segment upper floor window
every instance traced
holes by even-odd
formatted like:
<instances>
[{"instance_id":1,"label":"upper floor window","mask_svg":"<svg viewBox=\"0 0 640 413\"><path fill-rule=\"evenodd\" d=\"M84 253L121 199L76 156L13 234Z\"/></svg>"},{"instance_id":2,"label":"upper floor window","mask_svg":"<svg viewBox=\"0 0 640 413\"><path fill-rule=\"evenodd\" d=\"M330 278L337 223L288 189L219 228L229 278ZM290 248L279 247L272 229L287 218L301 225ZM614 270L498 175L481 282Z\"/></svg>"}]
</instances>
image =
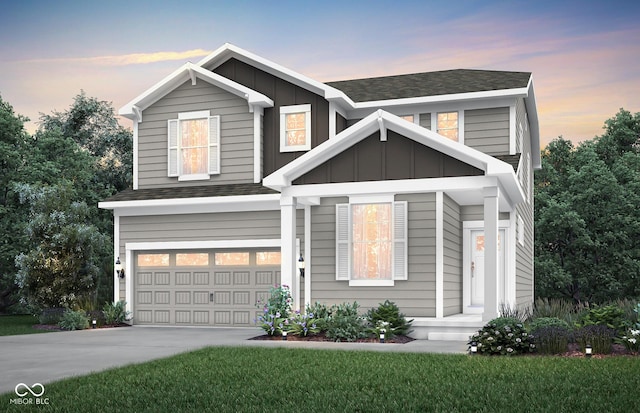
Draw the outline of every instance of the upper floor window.
<instances>
[{"instance_id":1,"label":"upper floor window","mask_svg":"<svg viewBox=\"0 0 640 413\"><path fill-rule=\"evenodd\" d=\"M414 115L410 114L412 115L405 115L399 116L403 119L408 121L409 122L413 123L415 122L414 117Z\"/></svg>"},{"instance_id":2,"label":"upper floor window","mask_svg":"<svg viewBox=\"0 0 640 413\"><path fill-rule=\"evenodd\" d=\"M441 112L437 114L437 133L448 138L454 141L459 141L459 133L458 112Z\"/></svg>"},{"instance_id":3,"label":"upper floor window","mask_svg":"<svg viewBox=\"0 0 640 413\"><path fill-rule=\"evenodd\" d=\"M285 152L306 151L311 149L311 104L305 104L303 105L285 106L280 108L280 151Z\"/></svg>"},{"instance_id":4,"label":"upper floor window","mask_svg":"<svg viewBox=\"0 0 640 413\"><path fill-rule=\"evenodd\" d=\"M220 126L220 116L211 116L209 111L179 113L178 119L168 119L168 177L176 177L180 180L188 180L209 179L210 175L220 173L220 150L219 146Z\"/></svg>"}]
</instances>

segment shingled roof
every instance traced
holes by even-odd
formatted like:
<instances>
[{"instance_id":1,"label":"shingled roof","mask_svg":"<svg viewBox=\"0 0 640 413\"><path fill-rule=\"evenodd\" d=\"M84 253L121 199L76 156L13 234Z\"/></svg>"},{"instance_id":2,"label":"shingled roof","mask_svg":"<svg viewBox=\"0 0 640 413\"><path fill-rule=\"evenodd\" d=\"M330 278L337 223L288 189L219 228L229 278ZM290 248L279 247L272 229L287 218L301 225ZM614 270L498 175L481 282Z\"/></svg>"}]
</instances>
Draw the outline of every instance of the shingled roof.
<instances>
[{"instance_id":1,"label":"shingled roof","mask_svg":"<svg viewBox=\"0 0 640 413\"><path fill-rule=\"evenodd\" d=\"M355 102L361 102L431 96L475 92L523 88L527 88L531 73L527 72L493 71L485 70L456 69L451 70L380 77L330 82L325 83L342 91Z\"/></svg>"},{"instance_id":2,"label":"shingled roof","mask_svg":"<svg viewBox=\"0 0 640 413\"><path fill-rule=\"evenodd\" d=\"M266 187L261 184L230 184L228 185L210 185L181 187L141 189L137 190L129 189L119 192L103 201L105 202L134 201L171 199L209 197L275 194L279 192Z\"/></svg>"}]
</instances>

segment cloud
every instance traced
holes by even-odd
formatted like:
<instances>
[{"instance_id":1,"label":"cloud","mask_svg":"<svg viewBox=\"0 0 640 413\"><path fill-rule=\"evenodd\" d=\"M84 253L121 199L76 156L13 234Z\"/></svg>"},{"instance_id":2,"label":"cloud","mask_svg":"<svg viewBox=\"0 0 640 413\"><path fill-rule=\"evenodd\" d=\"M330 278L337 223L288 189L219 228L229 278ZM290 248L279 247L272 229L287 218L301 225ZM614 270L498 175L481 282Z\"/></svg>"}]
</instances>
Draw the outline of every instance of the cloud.
<instances>
[{"instance_id":1,"label":"cloud","mask_svg":"<svg viewBox=\"0 0 640 413\"><path fill-rule=\"evenodd\" d=\"M101 66L122 66L146 64L160 62L186 60L192 58L205 56L211 53L211 51L200 49L194 49L180 52L170 51L164 51L149 53L138 53L118 55L83 57L57 58L33 59L22 62L26 63L48 63L85 64Z\"/></svg>"}]
</instances>

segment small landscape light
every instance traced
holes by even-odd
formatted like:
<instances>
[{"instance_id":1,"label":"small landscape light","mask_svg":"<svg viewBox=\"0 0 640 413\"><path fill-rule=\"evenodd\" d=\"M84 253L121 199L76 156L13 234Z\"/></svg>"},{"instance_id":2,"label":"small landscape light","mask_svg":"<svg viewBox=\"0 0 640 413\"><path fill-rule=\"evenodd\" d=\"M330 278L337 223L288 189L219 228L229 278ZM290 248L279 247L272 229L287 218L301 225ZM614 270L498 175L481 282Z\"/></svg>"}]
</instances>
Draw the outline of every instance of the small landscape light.
<instances>
[{"instance_id":1,"label":"small landscape light","mask_svg":"<svg viewBox=\"0 0 640 413\"><path fill-rule=\"evenodd\" d=\"M585 347L585 356L589 358L590 357L592 356L592 351L593 353L592 346L589 344L588 343Z\"/></svg>"},{"instance_id":2,"label":"small landscape light","mask_svg":"<svg viewBox=\"0 0 640 413\"><path fill-rule=\"evenodd\" d=\"M97 323L96 319L93 319L92 322L92 328L95 329L97 324Z\"/></svg>"},{"instance_id":3,"label":"small landscape light","mask_svg":"<svg viewBox=\"0 0 640 413\"><path fill-rule=\"evenodd\" d=\"M284 331L282 333L282 339L283 341L287 341L287 333L288 332Z\"/></svg>"},{"instance_id":4,"label":"small landscape light","mask_svg":"<svg viewBox=\"0 0 640 413\"><path fill-rule=\"evenodd\" d=\"M383 328L380 333L380 343L384 343L385 341L385 331Z\"/></svg>"},{"instance_id":5,"label":"small landscape light","mask_svg":"<svg viewBox=\"0 0 640 413\"><path fill-rule=\"evenodd\" d=\"M471 341L470 351L472 355L478 354L477 353L478 349L477 344L477 342L473 341L472 343Z\"/></svg>"}]
</instances>

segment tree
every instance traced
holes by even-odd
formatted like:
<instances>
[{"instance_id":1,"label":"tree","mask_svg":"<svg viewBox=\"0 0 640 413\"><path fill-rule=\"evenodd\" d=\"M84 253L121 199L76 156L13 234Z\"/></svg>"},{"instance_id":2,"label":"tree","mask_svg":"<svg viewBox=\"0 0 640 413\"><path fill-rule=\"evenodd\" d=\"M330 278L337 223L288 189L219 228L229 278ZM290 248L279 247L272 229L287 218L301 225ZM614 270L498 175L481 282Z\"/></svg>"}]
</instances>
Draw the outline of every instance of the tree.
<instances>
[{"instance_id":1,"label":"tree","mask_svg":"<svg viewBox=\"0 0 640 413\"><path fill-rule=\"evenodd\" d=\"M536 272L536 295L542 297L569 297L576 301L590 301L601 302L624 297L640 297L640 119L640 117L622 109L616 116L606 121L605 132L602 136L574 147L570 142L560 138L551 142L542 153L542 170L536 174L536 229L535 250Z\"/></svg>"},{"instance_id":2,"label":"tree","mask_svg":"<svg viewBox=\"0 0 640 413\"><path fill-rule=\"evenodd\" d=\"M91 297L100 271L99 265L103 258L105 247L109 242L108 237L100 232L96 226L91 224L92 209L82 202L73 201L74 193L71 183L66 182L55 186L36 186L21 184L16 187L22 203L29 207L30 220L26 228L27 234L35 246L31 250L18 256L16 262L19 269L17 279L25 297L32 308L39 309L50 307L73 307L82 299Z\"/></svg>"},{"instance_id":3,"label":"tree","mask_svg":"<svg viewBox=\"0 0 640 413\"><path fill-rule=\"evenodd\" d=\"M0 313L6 312L19 301L18 288L14 281L16 270L14 259L26 243L26 238L23 234L22 224L26 219L26 212L21 208L17 207L17 201L11 190L11 185L22 169L22 156L29 138L23 124L29 119L14 113L13 107L0 96L0 232L1 236L0 241Z\"/></svg>"}]
</instances>

